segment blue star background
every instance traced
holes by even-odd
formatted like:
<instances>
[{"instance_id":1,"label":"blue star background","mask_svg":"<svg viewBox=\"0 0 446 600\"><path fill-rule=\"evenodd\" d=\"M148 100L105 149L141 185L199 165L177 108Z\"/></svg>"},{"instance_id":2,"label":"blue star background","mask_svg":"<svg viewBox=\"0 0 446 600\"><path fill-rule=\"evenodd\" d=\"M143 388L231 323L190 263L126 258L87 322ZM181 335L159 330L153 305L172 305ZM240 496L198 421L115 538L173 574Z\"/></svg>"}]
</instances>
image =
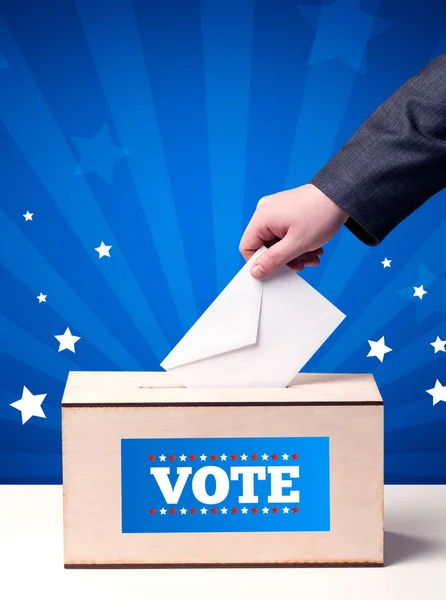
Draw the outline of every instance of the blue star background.
<instances>
[{"instance_id":1,"label":"blue star background","mask_svg":"<svg viewBox=\"0 0 446 600\"><path fill-rule=\"evenodd\" d=\"M446 49L446 3L437 0L7 0L0 0L0 174L1 288L0 481L4 483L61 483L61 400L68 370L153 370L243 264L238 251L239 239L260 197L307 182L376 107L403 82ZM446 340L446 197L442 191L403 223L377 248L366 247L345 229L328 244L321 268L305 270L304 277L348 315L346 320L304 369L321 372L373 372L385 402L385 479L387 483L446 483L446 402L433 403L426 390L434 387L436 379L446 386L446 354L429 345L439 336ZM22 426L20 412L9 405L21 397L24 385L34 394L48 394L42 405L47 419L33 417ZM392 350L381 363L368 355L368 341L383 337ZM76 352L59 351L56 339L67 327L78 337ZM112 246L109 257L99 258L95 249L102 242ZM423 284L428 293L421 301L409 292ZM382 269L385 256L393 261L391 268ZM22 218L27 209L34 215L31 222ZM35 296L47 293L47 301L39 303Z\"/></svg>"}]
</instances>

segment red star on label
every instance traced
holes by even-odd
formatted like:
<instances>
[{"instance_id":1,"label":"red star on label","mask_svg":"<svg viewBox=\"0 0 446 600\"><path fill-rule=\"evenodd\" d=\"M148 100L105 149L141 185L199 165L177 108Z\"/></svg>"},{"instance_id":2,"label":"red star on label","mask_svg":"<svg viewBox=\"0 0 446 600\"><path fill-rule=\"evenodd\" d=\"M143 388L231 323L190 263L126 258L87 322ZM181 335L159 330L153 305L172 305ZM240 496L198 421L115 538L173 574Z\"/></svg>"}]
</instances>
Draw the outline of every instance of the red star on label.
<instances>
[{"instance_id":1,"label":"red star on label","mask_svg":"<svg viewBox=\"0 0 446 600\"><path fill-rule=\"evenodd\" d=\"M258 512L258 511L257 507L253 507L255 508L252 508L252 512L255 514L259 513Z\"/></svg>"},{"instance_id":2,"label":"red star on label","mask_svg":"<svg viewBox=\"0 0 446 600\"><path fill-rule=\"evenodd\" d=\"M238 511L236 510L238 509L234 507L232 510L232 514L236 514Z\"/></svg>"},{"instance_id":3,"label":"red star on label","mask_svg":"<svg viewBox=\"0 0 446 600\"><path fill-rule=\"evenodd\" d=\"M150 457L149 455L149 460L152 461L153 461L157 458L153 455L151 455Z\"/></svg>"},{"instance_id":4,"label":"red star on label","mask_svg":"<svg viewBox=\"0 0 446 600\"><path fill-rule=\"evenodd\" d=\"M211 454L211 458L213 461L217 460L217 455L213 454L212 456Z\"/></svg>"},{"instance_id":5,"label":"red star on label","mask_svg":"<svg viewBox=\"0 0 446 600\"><path fill-rule=\"evenodd\" d=\"M191 514L196 514L196 512L197 512L195 508L191 508L190 511Z\"/></svg>"},{"instance_id":6,"label":"red star on label","mask_svg":"<svg viewBox=\"0 0 446 600\"><path fill-rule=\"evenodd\" d=\"M196 456L195 455L191 455L190 458L191 462L192 461L196 460Z\"/></svg>"},{"instance_id":7,"label":"red star on label","mask_svg":"<svg viewBox=\"0 0 446 600\"><path fill-rule=\"evenodd\" d=\"M172 514L176 514L176 509L172 507L170 510L171 515Z\"/></svg>"},{"instance_id":8,"label":"red star on label","mask_svg":"<svg viewBox=\"0 0 446 600\"><path fill-rule=\"evenodd\" d=\"M231 456L232 460L237 460L237 456L238 455L234 454Z\"/></svg>"},{"instance_id":9,"label":"red star on label","mask_svg":"<svg viewBox=\"0 0 446 600\"><path fill-rule=\"evenodd\" d=\"M174 461L176 457L173 455L172 455L168 458L170 458L170 461Z\"/></svg>"},{"instance_id":10,"label":"red star on label","mask_svg":"<svg viewBox=\"0 0 446 600\"><path fill-rule=\"evenodd\" d=\"M257 455L255 454L254 453L251 457L252 460L257 460Z\"/></svg>"},{"instance_id":11,"label":"red star on label","mask_svg":"<svg viewBox=\"0 0 446 600\"><path fill-rule=\"evenodd\" d=\"M151 508L149 512L151 513L149 514L153 514L152 515L156 513L156 510L153 508Z\"/></svg>"},{"instance_id":12,"label":"red star on label","mask_svg":"<svg viewBox=\"0 0 446 600\"><path fill-rule=\"evenodd\" d=\"M272 510L272 512L276 514L278 513L278 509L277 507L273 507Z\"/></svg>"},{"instance_id":13,"label":"red star on label","mask_svg":"<svg viewBox=\"0 0 446 600\"><path fill-rule=\"evenodd\" d=\"M292 459L294 460L298 460L298 458L299 458L297 453L295 453L292 455Z\"/></svg>"},{"instance_id":14,"label":"red star on label","mask_svg":"<svg viewBox=\"0 0 446 600\"><path fill-rule=\"evenodd\" d=\"M271 458L273 459L271 460L276 460L278 459L278 455L274 453Z\"/></svg>"},{"instance_id":15,"label":"red star on label","mask_svg":"<svg viewBox=\"0 0 446 600\"><path fill-rule=\"evenodd\" d=\"M294 513L298 513L299 512L299 508L297 507L293 507L293 509L292 509Z\"/></svg>"},{"instance_id":16,"label":"red star on label","mask_svg":"<svg viewBox=\"0 0 446 600\"><path fill-rule=\"evenodd\" d=\"M214 514L217 514L218 513L218 509L215 507L214 507L211 512Z\"/></svg>"}]
</instances>

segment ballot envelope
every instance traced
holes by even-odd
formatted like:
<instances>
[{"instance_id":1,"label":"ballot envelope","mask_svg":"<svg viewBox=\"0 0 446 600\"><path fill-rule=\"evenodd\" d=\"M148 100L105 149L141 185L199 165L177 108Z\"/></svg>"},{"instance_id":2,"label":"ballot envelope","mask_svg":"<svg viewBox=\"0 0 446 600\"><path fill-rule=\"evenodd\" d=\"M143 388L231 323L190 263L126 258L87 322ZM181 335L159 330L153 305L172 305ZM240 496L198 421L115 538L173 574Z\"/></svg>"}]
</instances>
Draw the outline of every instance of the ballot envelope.
<instances>
[{"instance_id":1,"label":"ballot envelope","mask_svg":"<svg viewBox=\"0 0 446 600\"><path fill-rule=\"evenodd\" d=\"M285 387L302 368L345 318L344 314L301 277L286 266L263 280L255 280L250 273L250 266L266 248L262 247L250 259L178 343L160 365L171 373L173 378L187 387Z\"/></svg>"}]
</instances>

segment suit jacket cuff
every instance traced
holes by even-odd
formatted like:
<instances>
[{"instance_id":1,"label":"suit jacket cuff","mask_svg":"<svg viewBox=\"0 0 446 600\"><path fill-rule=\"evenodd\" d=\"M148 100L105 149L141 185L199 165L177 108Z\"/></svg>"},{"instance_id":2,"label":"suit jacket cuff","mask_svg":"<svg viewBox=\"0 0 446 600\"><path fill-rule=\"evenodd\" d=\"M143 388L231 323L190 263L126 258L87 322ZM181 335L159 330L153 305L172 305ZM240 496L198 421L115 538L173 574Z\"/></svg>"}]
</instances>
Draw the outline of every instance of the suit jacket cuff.
<instances>
[{"instance_id":1,"label":"suit jacket cuff","mask_svg":"<svg viewBox=\"0 0 446 600\"><path fill-rule=\"evenodd\" d=\"M382 214L377 216L375 207L374 212L368 211L366 206L358 203L352 182L347 182L340 180L338 172L332 174L330 169L327 165L323 170L318 173L310 182L321 191L350 216L344 225L361 241L370 246L377 246L384 238L392 227L386 227L386 219L388 224L388 215Z\"/></svg>"}]
</instances>

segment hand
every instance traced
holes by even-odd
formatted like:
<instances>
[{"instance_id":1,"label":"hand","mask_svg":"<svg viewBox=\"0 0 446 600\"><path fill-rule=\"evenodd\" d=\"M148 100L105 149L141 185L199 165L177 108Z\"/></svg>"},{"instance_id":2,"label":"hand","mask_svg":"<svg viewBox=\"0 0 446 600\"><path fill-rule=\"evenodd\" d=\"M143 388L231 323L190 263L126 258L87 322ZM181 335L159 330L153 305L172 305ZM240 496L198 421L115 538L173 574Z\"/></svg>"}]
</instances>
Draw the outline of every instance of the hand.
<instances>
[{"instance_id":1,"label":"hand","mask_svg":"<svg viewBox=\"0 0 446 600\"><path fill-rule=\"evenodd\" d=\"M286 265L295 271L302 271L305 266L316 266L320 264L320 257L323 253L322 246L331 239L348 219L348 215L314 185L308 184L291 190L283 191L261 199L253 216L241 239L240 250L243 256L247 261L261 245L271 246L255 261L251 268L251 274L255 279L260 279ZM271 245L276 239L280 240Z\"/></svg>"}]
</instances>

